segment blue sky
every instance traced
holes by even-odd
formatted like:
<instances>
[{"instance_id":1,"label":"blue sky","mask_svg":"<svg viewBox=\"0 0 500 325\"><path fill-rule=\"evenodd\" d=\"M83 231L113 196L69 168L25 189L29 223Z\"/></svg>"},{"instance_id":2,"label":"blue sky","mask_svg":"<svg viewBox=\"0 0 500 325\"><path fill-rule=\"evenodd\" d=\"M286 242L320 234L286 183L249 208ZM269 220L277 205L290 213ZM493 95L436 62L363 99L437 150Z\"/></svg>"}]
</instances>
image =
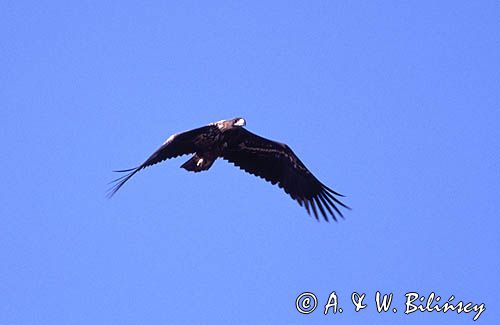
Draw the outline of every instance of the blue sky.
<instances>
[{"instance_id":1,"label":"blue sky","mask_svg":"<svg viewBox=\"0 0 500 325\"><path fill-rule=\"evenodd\" d=\"M0 185L0 324L207 324L212 323L285 324L351 323L470 324L474 314L404 313L405 292L415 291L427 297L432 291L444 297L487 305L478 321L486 325L498 321L500 278L498 199L500 188L500 38L500 8L496 1L420 1L210 2L81 2L5 1L0 5L0 97L2 101L0 139L2 150ZM140 172L110 201L105 198L106 183L115 177L111 170L132 167L143 161L171 134L234 116L244 116L251 131L288 144L319 179L347 196L346 201L353 209L338 223L317 222L279 189L218 160L209 172L194 175L178 168L188 157L172 160ZM295 310L295 298L304 291L316 293L320 306L309 316ZM397 313L376 313L374 299L375 291L392 292ZM331 291L336 291L343 314L322 315L322 309ZM367 309L355 314L349 295L353 292L366 293Z\"/></svg>"}]
</instances>

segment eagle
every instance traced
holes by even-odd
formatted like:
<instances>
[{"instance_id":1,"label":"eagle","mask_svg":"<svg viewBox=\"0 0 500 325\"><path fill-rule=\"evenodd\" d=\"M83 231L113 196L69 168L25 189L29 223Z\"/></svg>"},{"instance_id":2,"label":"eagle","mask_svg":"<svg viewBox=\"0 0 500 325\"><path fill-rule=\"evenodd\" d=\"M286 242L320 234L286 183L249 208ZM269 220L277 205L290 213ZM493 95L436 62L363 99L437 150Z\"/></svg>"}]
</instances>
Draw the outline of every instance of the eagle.
<instances>
[{"instance_id":1,"label":"eagle","mask_svg":"<svg viewBox=\"0 0 500 325\"><path fill-rule=\"evenodd\" d=\"M202 127L172 135L148 158L140 165L134 168L114 171L125 174L111 182L113 186L109 189L108 197L112 197L131 177L141 170L168 159L188 154L194 155L180 167L188 171L196 173L208 170L219 157L233 164L246 172L262 178L268 182L281 188L294 200L301 206L305 207L306 211L310 215L312 211L317 221L319 213L328 223L330 215L337 222L337 216L344 217L338 206L348 209L351 209L338 198L344 196L325 185L314 176L293 152L288 145L267 139L252 133L243 127L247 124L244 118L239 117L215 122Z\"/></svg>"}]
</instances>

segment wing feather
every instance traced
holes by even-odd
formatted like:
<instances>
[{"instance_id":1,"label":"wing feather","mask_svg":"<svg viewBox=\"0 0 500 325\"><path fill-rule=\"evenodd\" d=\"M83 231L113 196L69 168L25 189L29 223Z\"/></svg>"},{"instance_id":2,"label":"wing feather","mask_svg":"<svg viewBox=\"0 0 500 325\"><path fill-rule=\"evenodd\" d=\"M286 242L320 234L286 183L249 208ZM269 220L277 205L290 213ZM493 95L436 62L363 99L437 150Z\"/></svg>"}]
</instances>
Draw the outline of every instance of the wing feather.
<instances>
[{"instance_id":1,"label":"wing feather","mask_svg":"<svg viewBox=\"0 0 500 325\"><path fill-rule=\"evenodd\" d=\"M308 214L312 211L316 219L318 219L318 210L324 219L328 221L328 215L337 220L336 214L343 217L336 204L348 209L351 209L334 196L343 196L320 182L306 167L289 147L285 144L266 139L254 134L243 128L228 130L224 135L227 146L222 154L222 158L232 163L244 171L264 179L272 184L276 184L307 210Z\"/></svg>"},{"instance_id":2,"label":"wing feather","mask_svg":"<svg viewBox=\"0 0 500 325\"><path fill-rule=\"evenodd\" d=\"M210 126L210 125L173 135L166 140L149 158L140 165L136 167L128 169L115 171L115 172L128 173L112 181L111 183L115 183L108 191L107 196L111 197L134 175L139 171L147 167L151 166L168 159L177 157L182 155L194 153L198 147L197 140L201 136L209 132L211 128L217 128L214 126Z\"/></svg>"}]
</instances>

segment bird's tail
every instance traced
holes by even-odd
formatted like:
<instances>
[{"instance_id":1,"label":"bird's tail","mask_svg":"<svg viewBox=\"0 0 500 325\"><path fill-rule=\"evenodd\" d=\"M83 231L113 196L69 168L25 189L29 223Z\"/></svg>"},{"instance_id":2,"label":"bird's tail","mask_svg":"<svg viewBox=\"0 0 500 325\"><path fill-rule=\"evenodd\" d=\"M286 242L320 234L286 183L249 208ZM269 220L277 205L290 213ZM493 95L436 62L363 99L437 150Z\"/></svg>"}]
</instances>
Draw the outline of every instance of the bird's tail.
<instances>
[{"instance_id":1,"label":"bird's tail","mask_svg":"<svg viewBox=\"0 0 500 325\"><path fill-rule=\"evenodd\" d=\"M215 159L207 157L201 157L196 154L194 156L184 163L181 167L182 168L186 169L187 171L198 172L204 171L209 169L212 165L214 163Z\"/></svg>"}]
</instances>

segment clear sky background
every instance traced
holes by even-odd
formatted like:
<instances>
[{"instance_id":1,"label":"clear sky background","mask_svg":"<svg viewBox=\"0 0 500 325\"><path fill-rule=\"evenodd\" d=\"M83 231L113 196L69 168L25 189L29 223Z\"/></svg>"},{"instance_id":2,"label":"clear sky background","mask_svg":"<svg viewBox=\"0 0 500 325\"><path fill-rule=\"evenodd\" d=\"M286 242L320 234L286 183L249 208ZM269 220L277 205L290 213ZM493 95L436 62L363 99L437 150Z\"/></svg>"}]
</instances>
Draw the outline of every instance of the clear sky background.
<instances>
[{"instance_id":1,"label":"clear sky background","mask_svg":"<svg viewBox=\"0 0 500 325\"><path fill-rule=\"evenodd\" d=\"M3 1L0 7L0 142L2 157L0 161L0 324L232 324L407 323L471 324L473 314L403 313L406 292L415 291L427 297L432 291L444 298L487 304L479 323L497 324L500 316L500 273L498 204L500 189L500 4L496 1L417 1L209 2L79 2ZM336 223L317 222L278 188L218 160L209 172L194 175L179 168L187 156L139 172L111 201L105 198L106 183L116 177L112 170L132 167L143 161L171 134L235 116L244 116L251 131L288 144L317 177L343 195L353 210L345 213L346 219ZM310 316L297 313L294 300L304 290L316 293L320 305ZM375 291L392 292L397 313L377 314L374 304ZM343 313L322 315L322 309L330 292L336 290ZM350 301L351 292L366 293L368 308L356 314Z\"/></svg>"}]
</instances>

